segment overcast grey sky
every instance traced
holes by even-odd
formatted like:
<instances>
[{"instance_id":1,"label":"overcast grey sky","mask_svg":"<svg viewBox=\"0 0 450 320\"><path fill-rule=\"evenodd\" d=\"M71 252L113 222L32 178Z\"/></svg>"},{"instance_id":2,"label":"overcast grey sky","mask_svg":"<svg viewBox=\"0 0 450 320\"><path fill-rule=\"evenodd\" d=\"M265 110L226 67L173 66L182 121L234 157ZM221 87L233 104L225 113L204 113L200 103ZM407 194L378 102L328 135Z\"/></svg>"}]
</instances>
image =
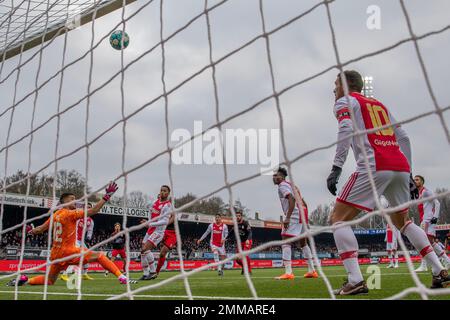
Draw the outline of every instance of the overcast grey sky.
<instances>
[{"instance_id":1,"label":"overcast grey sky","mask_svg":"<svg viewBox=\"0 0 450 320\"><path fill-rule=\"evenodd\" d=\"M341 60L346 61L393 44L410 36L398 1L339 0L331 4L332 16ZM323 4L309 14L272 35L270 40L276 87L280 90L336 64L325 8ZM313 148L326 145L336 140L337 124L332 112L334 99L332 91L337 69L333 70L286 92L280 98L288 157L292 158ZM434 109L411 41L390 51L347 66L374 77L375 96L383 102L400 121ZM264 39L259 40L218 64L216 70L221 120L231 116L272 94L271 84ZM412 140L414 172L426 176L428 187L449 187L449 146L437 116L433 115L404 125ZM230 0L212 11L210 15L214 61L258 35L262 32L258 0ZM201 120L206 128L216 122L211 69L209 68L169 95L169 132L182 127L192 132L194 121ZM166 83L169 90L209 63L206 21L204 16L166 43ZM166 149L164 100L160 99L129 119L126 126L126 171ZM162 94L161 71L161 51L159 47L126 69L124 80L124 114L129 114ZM334 153L334 147L304 157L292 166L296 182L311 208L333 200L325 185ZM441 107L450 105L450 30L419 42L434 92ZM122 125L118 125L89 147L89 184L95 189L121 173ZM88 140L92 139L121 119L121 105L120 75L104 88L92 95L89 102ZM124 53L124 64L128 63L159 42L159 1L154 1L126 23L126 30L132 40ZM191 191L200 197L225 184L222 165L174 165L173 171L175 197ZM256 210L266 219L278 219L281 208L270 176L262 176L232 188L234 199L239 198L250 210L252 216ZM408 0L406 3L415 33L419 35L449 25L450 2L443 0L424 1ZM86 113L86 99L61 116L60 145L58 154L63 155L84 144ZM160 185L168 183L168 155L165 154L128 176L128 191L139 190L155 196ZM65 109L86 95L88 88L90 55L65 70L61 109ZM168 36L203 11L204 0L164 0L164 37ZM271 30L321 2L310 0L264 0L267 29ZM227 123L224 128L278 129L280 124L274 101L271 99L249 112ZM120 52L112 49L106 38L94 52L91 90L101 85L120 69ZM31 172L38 170L54 158L56 118L35 133L33 138ZM36 107L35 126L44 122L57 111L59 75L39 91ZM66 62L74 61L90 48L92 23L68 33ZM64 36L58 38L43 52L39 84L60 69ZM34 95L16 107L10 141L14 141L29 132ZM27 168L29 138L9 149L7 174ZM38 56L21 70L17 88L17 100L33 90L38 64ZM94 21L95 43L111 31L121 18L120 10ZM16 73L0 85L1 113L13 103ZM58 162L59 167L85 172L86 150L82 150ZM259 167L254 165L229 165L227 178L231 181L259 172ZM369 30L366 26L368 5L378 5L381 10L381 30ZM11 111L0 117L0 147L4 148ZM14 57L5 63L1 79L17 66L20 57ZM341 186L355 167L351 153L340 181ZM147 2L138 0L125 8L127 17ZM4 175L5 151L0 154L0 175ZM221 196L228 202L228 193L220 192ZM28 58L35 50L23 54L23 59ZM210 6L220 1L210 1ZM445 116L448 125L448 111Z\"/></svg>"}]
</instances>

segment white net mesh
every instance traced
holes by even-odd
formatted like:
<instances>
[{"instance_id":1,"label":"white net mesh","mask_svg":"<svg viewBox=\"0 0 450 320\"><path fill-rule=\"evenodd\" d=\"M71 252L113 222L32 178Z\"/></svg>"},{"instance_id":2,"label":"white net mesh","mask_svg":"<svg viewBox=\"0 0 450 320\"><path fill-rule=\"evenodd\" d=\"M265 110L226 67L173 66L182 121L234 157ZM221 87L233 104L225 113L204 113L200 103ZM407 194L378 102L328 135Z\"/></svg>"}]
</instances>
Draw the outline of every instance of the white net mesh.
<instances>
[{"instance_id":1,"label":"white net mesh","mask_svg":"<svg viewBox=\"0 0 450 320\"><path fill-rule=\"evenodd\" d=\"M68 1L0 1L0 47L3 59L0 70L0 86L11 100L2 104L0 116L5 133L0 152L4 160L4 180L0 190L5 196L8 189L23 182L27 182L26 196L29 196L30 179L47 170L53 171L55 181L62 162L72 159L84 164L84 177L89 184L92 172L101 168L92 161L92 153L98 154L97 146L112 143L107 137L111 133L118 148L104 149L99 152L112 152L111 157L121 159L110 180L121 181L124 200L129 192L130 175L142 173L149 164L160 161L167 163L169 185L177 196L172 157L173 146L170 141L172 104L179 105L177 93L190 83L200 79L212 89L214 108L211 125L181 144L177 148L202 136L213 128L223 131L224 126L258 108L263 108L267 102L274 101L281 138L282 164L287 166L291 181L295 184L297 177L292 165L320 151L333 148L338 141L315 147L300 153L289 153L287 140L294 139L295 135L286 134L281 97L294 89L307 84L332 71L341 71L353 64L391 51L407 44L413 45L434 109L407 117L397 124L409 123L436 114L449 142L450 138L444 115L450 107L439 104L430 81L419 43L425 39L444 34L450 29L449 25L415 34L404 0L399 2L408 30L407 37L367 53L343 60L332 15L332 1L313 1L281 21L268 23L267 1L254 1L255 28L258 32L229 50L215 40L215 32L224 32L213 28L214 14L233 6L238 6L237 1L206 1L197 6L198 12L188 19L171 25L170 32L166 31L166 17L172 15L173 1L136 1L128 14L128 1L114 2L114 6L103 9L114 1ZM235 198L233 188L259 177L272 170L242 175L236 179L230 178L230 170L223 151L222 182L192 202L174 209L178 213L202 200L222 192L227 193L232 214L235 234L239 253L218 263L212 263L187 272L183 267L182 240L177 214L175 221L180 272L164 280L134 289L128 283L124 294L116 295L105 293L102 297L113 299L151 297L155 298L168 296L151 295L151 291L178 280L183 280L186 294L172 297L197 299L209 298L238 299L241 297L218 297L212 291L210 296L193 296L189 280L192 275L232 260L239 255L248 255L272 247L308 238L318 271L328 290L330 298L335 299L330 281L320 265L314 240L315 235L332 230L332 226L309 229L303 235L286 240L265 243L248 251L242 252L233 205ZM297 22L319 11L325 12L326 19L315 23L328 23L335 60L333 64L288 82L277 80L273 57L274 37ZM262 45L265 65L269 74L268 95L241 106L232 114L223 110L216 68L255 45ZM150 155L131 160L126 148L130 144L129 121L146 116L146 110L162 107L158 125L165 130L155 131L155 136L164 142L153 148ZM133 22L145 19L152 34L144 47L138 43L118 53L111 70L108 65L96 69L104 55L110 33L118 28L127 31L137 27ZM136 65L143 61L160 66L159 84L154 80L145 84L154 94L153 98L135 99L134 104L138 107L131 108L126 83L129 75L138 72ZM207 35L206 64L197 63L196 56L188 50L176 54L190 59L174 62L174 55L168 56L166 48L180 36L190 37L190 29ZM18 229L22 229L21 252L18 271L1 277L5 279L46 266L46 279L52 264L73 259L75 255L52 261L48 258L42 265L32 268L23 268L26 226L34 221L44 217L53 217L50 213L60 207L54 205L49 213L29 219L25 204L23 222L8 228L0 227L1 234ZM399 299L418 292L423 300L432 295L450 294L450 289L430 290L423 285L416 274L405 243L399 238L400 246L406 257L408 268L415 285L394 295L389 299ZM112 111L93 108L103 92L112 86L118 94L105 102L120 105L120 111L115 120L102 122L102 115ZM12 167L10 157L24 144L21 154L25 154L26 178L7 185L6 178ZM76 114L75 118L82 127L82 139L61 145L60 139L64 126L70 126L62 117ZM137 224L91 247L93 251L123 234L126 238L127 263L130 261L130 233L145 228ZM79 70L87 70L86 82L78 85L84 88L73 95L65 83ZM53 155L51 159L40 159L34 146L35 135L47 133L48 149L40 147L39 151ZM252 298L260 298L243 259L246 282ZM37 108L42 97L53 99L56 112ZM104 185L89 190L85 186L83 201L103 190ZM388 214L400 208L389 208L373 212L384 217L392 224ZM78 299L91 297L79 286L76 293L60 293L62 295L76 295ZM409 202L413 205L432 199L447 197L450 191L432 197ZM115 18L104 23L98 17L114 10L120 9L110 14ZM355 225L369 219L369 214L343 225ZM31 114L30 126L24 129L23 113ZM379 196L371 176L373 195L380 208ZM45 284L42 299L59 293L50 292ZM381 128L353 133L359 137ZM67 31L92 20L89 24L80 30ZM52 232L51 227L48 233L48 249L50 249ZM180 75L173 81L173 69L179 70ZM0 222L3 221L4 205L2 200ZM16 285L14 299L19 298L19 289ZM127 226L127 215L123 214L123 226ZM70 41L80 41L74 49ZM224 54L216 54L215 44ZM171 61L178 64L168 70ZM53 185L53 199L58 195ZM346 80L342 77L347 95ZM370 167L365 153L366 167ZM219 142L224 151L223 141ZM37 46L34 50L25 50Z\"/></svg>"}]
</instances>

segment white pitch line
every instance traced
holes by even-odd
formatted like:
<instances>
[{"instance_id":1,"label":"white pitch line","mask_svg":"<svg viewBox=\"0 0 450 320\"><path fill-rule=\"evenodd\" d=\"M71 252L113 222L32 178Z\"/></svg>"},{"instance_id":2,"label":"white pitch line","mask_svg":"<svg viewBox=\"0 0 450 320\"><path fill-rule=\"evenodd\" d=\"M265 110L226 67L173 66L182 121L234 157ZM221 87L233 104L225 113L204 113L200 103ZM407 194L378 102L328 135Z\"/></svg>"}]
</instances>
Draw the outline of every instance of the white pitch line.
<instances>
[{"instance_id":1,"label":"white pitch line","mask_svg":"<svg viewBox=\"0 0 450 320\"><path fill-rule=\"evenodd\" d=\"M96 279L92 281L90 280L84 280L83 283L97 281L117 281L117 279L115 278L94 278ZM244 277L240 276L229 276L227 277L225 273L224 278L222 278L216 277L222 281L223 281L235 279L241 279ZM381 274L381 277L386 276L406 275L410 275L410 273L397 273L393 272L391 273L387 273ZM274 276L251 276L253 280L254 279L273 279L276 277ZM192 277L192 280L212 280L215 278L211 277ZM339 274L335 275L327 275L327 277L345 277L348 275L346 274ZM296 278L300 278L303 279L303 276L296 276ZM148 282L141 281L138 283L146 283ZM428 273L419 273L421 274L428 275ZM166 279L168 278L164 278L164 280ZM317 278L320 279L322 278Z\"/></svg>"},{"instance_id":2,"label":"white pitch line","mask_svg":"<svg viewBox=\"0 0 450 320\"><path fill-rule=\"evenodd\" d=\"M221 300L255 300L251 297L238 297L232 296L228 297L224 296L191 296L195 299ZM329 298L303 298L265 297L258 297L257 301L258 300L332 300ZM189 297L185 295L147 295L137 294L133 297L142 298L173 298L186 299ZM117 295L109 294L83 294L83 296L100 297L112 297ZM65 293L51 292L47 292L47 295L61 295L77 296L79 293ZM43 294L43 292L23 291L19 291L19 294ZM14 293L14 291L0 291L0 293ZM370 300L368 299L344 299L347 300Z\"/></svg>"}]
</instances>

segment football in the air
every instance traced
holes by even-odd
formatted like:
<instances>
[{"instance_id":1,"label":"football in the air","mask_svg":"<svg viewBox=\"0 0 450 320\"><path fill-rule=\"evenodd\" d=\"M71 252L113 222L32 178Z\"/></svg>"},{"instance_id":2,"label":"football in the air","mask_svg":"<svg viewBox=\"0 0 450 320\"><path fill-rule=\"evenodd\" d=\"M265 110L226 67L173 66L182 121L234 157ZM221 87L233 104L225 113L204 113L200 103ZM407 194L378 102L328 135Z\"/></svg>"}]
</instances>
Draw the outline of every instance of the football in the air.
<instances>
[{"instance_id":1,"label":"football in the air","mask_svg":"<svg viewBox=\"0 0 450 320\"><path fill-rule=\"evenodd\" d=\"M129 37L127 33L120 30L115 30L117 31L112 32L110 36L110 42L111 46L115 49L120 50L122 49L122 36L123 38L123 49L124 49L128 46L130 41Z\"/></svg>"}]
</instances>

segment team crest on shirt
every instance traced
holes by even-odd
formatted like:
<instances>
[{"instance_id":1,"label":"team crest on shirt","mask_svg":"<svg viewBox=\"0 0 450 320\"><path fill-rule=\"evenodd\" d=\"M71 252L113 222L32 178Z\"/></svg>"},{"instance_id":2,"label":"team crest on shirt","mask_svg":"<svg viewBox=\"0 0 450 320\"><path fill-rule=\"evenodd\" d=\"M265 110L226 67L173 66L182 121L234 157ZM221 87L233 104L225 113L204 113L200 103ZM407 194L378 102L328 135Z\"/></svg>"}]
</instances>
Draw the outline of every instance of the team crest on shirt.
<instances>
[{"instance_id":1,"label":"team crest on shirt","mask_svg":"<svg viewBox=\"0 0 450 320\"><path fill-rule=\"evenodd\" d=\"M212 230L216 233L221 233L223 230L223 225L219 226L216 225L216 227L217 229Z\"/></svg>"}]
</instances>

